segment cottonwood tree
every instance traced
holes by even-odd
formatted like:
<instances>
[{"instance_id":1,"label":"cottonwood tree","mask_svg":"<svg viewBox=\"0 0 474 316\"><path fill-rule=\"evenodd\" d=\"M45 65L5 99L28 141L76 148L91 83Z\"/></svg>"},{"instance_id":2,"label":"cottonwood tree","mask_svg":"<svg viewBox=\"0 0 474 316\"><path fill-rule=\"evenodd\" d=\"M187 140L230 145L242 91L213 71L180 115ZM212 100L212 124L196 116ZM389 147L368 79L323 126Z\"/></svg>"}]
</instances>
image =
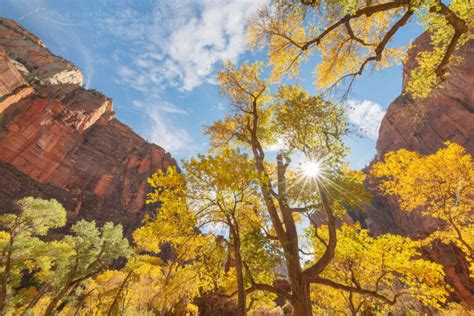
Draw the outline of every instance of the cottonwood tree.
<instances>
[{"instance_id":1,"label":"cottonwood tree","mask_svg":"<svg viewBox=\"0 0 474 316\"><path fill-rule=\"evenodd\" d=\"M310 284L328 285L362 295L369 296L388 301L397 300L396 296L388 297L381 293L362 287L339 283L337 280L329 280L322 274L334 259L337 243L337 216L344 204L343 199L357 203L357 198L344 188L343 183L351 183L343 167L343 159L346 151L341 139L348 131L343 109L317 96L310 96L299 87L281 87L275 96L270 96L266 82L260 79L261 64L244 64L239 68L228 62L224 70L217 75L221 91L232 101L233 112L222 120L208 127L206 131L210 136L212 145L216 150L225 147L241 147L251 153L255 169L258 174L258 183L265 210L271 222L272 237L276 240L284 258L291 290L285 291L270 284L265 285L265 290L287 299L291 304L296 315L312 315L312 304L310 294ZM327 238L322 249L315 253L309 263L303 264L301 244L301 235L297 225L302 215L307 215L308 221L318 229L320 225L313 218L323 218L327 227ZM275 144L284 144L275 158L275 163L269 163L266 149ZM291 168L291 157L298 153L302 153L307 161L299 168ZM261 290L250 287L249 291Z\"/></svg>"},{"instance_id":2,"label":"cottonwood tree","mask_svg":"<svg viewBox=\"0 0 474 316\"><path fill-rule=\"evenodd\" d=\"M316 52L320 53L321 60L316 69L316 84L318 88L328 88L347 78L351 79L350 83L367 68L372 65L379 69L401 62L406 55L406 47L395 47L389 44L415 16L419 24L430 33L432 50L419 53L416 58L418 66L413 69L409 75L407 91L418 97L424 97L448 75L448 65L460 62L455 53L472 37L472 29L474 22L472 0L455 0L446 4L439 0L352 1L274 0L270 8L263 8L251 19L248 34L251 45L268 47L268 60L273 65L272 78L277 79L287 73L291 76L297 76L299 67L309 56Z\"/></svg>"},{"instance_id":3,"label":"cottonwood tree","mask_svg":"<svg viewBox=\"0 0 474 316\"><path fill-rule=\"evenodd\" d=\"M173 248L172 256L159 265L151 266L147 264L141 266L151 270L138 272L144 276L149 275L148 279L143 279L142 285L150 290L144 299L149 305L144 308L164 312L176 312L186 307L199 293L200 286L206 283L207 279L201 278L199 264L196 260L200 249L206 242L206 236L198 236L194 229L194 224L189 225L184 222L176 226L176 221L180 221L177 217L185 217L184 209L174 210L170 213L168 208L164 203L156 221L147 224L134 233L139 249L159 253L161 247L165 244ZM191 216L192 223L195 223Z\"/></svg>"},{"instance_id":4,"label":"cottonwood tree","mask_svg":"<svg viewBox=\"0 0 474 316\"><path fill-rule=\"evenodd\" d=\"M213 265L210 260L201 256L199 261L191 262L184 262L179 248L173 257L164 260L155 255L136 254L129 259L126 267L120 270L108 270L96 277L84 292L89 294L83 300L81 305L77 305L76 309L81 312L100 313L108 315L127 314L140 314L147 313L164 314L168 313L177 314L195 311L197 307L192 304L194 298L199 295L200 287L206 286L206 282L210 282L209 278L203 277L202 273L203 265ZM220 258L219 248L211 243L200 249L201 255L204 251L209 255Z\"/></svg>"},{"instance_id":5,"label":"cottonwood tree","mask_svg":"<svg viewBox=\"0 0 474 316\"><path fill-rule=\"evenodd\" d=\"M339 313L357 315L363 313L377 313L404 312L408 309L414 312L420 312L442 309L441 304L445 302L448 293L443 282L444 276L442 266L421 258L420 243L405 237L389 234L376 237L370 236L368 230L361 228L359 224L353 225L344 224L338 231L338 242L333 260L321 275L328 279L326 284L313 284L311 290L314 313L323 313L329 311ZM324 226L317 238L312 226L308 231L308 237L317 251L323 250L328 239L327 230ZM365 295L354 292L347 286L366 289L375 295Z\"/></svg>"},{"instance_id":6,"label":"cottonwood tree","mask_svg":"<svg viewBox=\"0 0 474 316\"><path fill-rule=\"evenodd\" d=\"M126 293L120 293L126 302L120 310L145 312L150 311L157 313L177 313L193 308L192 302L200 293L214 288L216 279L221 277L223 262L225 256L222 245L215 236L202 234L197 229L196 215L190 212L184 199L186 186L184 179L175 168L169 168L166 176L160 171L148 180L156 190L150 194L147 203L155 203L160 202L159 212L145 220L145 224L134 232L133 236L136 244L134 259L135 263L126 268L127 273L120 272L122 280L115 283L119 284L124 280L128 272L132 272L132 279L125 285Z\"/></svg>"},{"instance_id":7,"label":"cottonwood tree","mask_svg":"<svg viewBox=\"0 0 474 316\"><path fill-rule=\"evenodd\" d=\"M387 195L392 195L398 198L402 211L411 212L420 209L422 215L429 216L441 221L441 228L433 232L427 241L438 240L444 243L454 243L465 253L470 265L471 275L474 275L474 167L472 156L466 152L463 147L454 143L447 142L445 146L432 155L423 155L403 149L396 152L391 152L386 154L383 162L376 163L372 168L371 173L382 192Z\"/></svg>"},{"instance_id":8,"label":"cottonwood tree","mask_svg":"<svg viewBox=\"0 0 474 316\"><path fill-rule=\"evenodd\" d=\"M196 228L208 235L219 235L220 240L225 243L230 253L229 259L233 265L229 268L233 274L228 276L222 286L237 284L237 293L239 314L244 316L258 299L252 294L252 306L247 301L246 285L250 284L254 287L264 286L259 284L260 279L270 283L275 278L271 272L276 262L276 255L271 252L272 247L271 240L262 237L266 222L262 214L256 182L257 175L253 163L246 154L242 154L235 150L223 150L215 155L199 156L183 163L184 167L183 175L170 168L166 174L159 171L151 177L149 182L155 190L149 195L151 201L158 201L164 204L179 201L188 207L182 211L191 212L196 222ZM226 288L233 291L234 285ZM264 246L268 251L263 251Z\"/></svg>"}]
</instances>

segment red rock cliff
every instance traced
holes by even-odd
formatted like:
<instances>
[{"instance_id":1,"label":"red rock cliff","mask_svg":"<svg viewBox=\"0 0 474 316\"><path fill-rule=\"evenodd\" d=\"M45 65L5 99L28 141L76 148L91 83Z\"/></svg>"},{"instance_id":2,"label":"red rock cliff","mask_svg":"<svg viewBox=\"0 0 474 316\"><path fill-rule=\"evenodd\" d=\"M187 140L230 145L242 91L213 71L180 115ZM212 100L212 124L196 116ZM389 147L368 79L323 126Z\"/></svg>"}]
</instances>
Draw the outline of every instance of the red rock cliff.
<instances>
[{"instance_id":1,"label":"red rock cliff","mask_svg":"<svg viewBox=\"0 0 474 316\"><path fill-rule=\"evenodd\" d=\"M474 156L474 40L471 40L458 54L463 57L462 63L450 70L450 74L442 88L434 90L428 98L421 100L414 100L408 95L400 95L390 106L382 122L377 143L377 155L373 162L381 161L386 153L403 148L425 154L432 154L442 147L444 142L449 140L465 147ZM401 211L395 198L385 198L375 193L374 207L367 210L368 214L368 223L374 233L392 232L404 234L420 239L439 227L439 223L432 218L422 216L418 213L407 213ZM466 263L461 254L454 248L441 245L427 256L444 265L447 278L455 290L458 298L474 306L474 280L470 279ZM407 76L416 63L414 56L421 51L430 49L428 34L425 33L416 40L413 47L409 52L409 57L404 67L403 87L405 87Z\"/></svg>"},{"instance_id":2,"label":"red rock cliff","mask_svg":"<svg viewBox=\"0 0 474 316\"><path fill-rule=\"evenodd\" d=\"M83 76L79 69L63 58L53 55L38 38L11 20L0 18L0 213L11 210L14 201L24 196L37 196L47 198L55 198L65 205L70 223L81 218L96 220L99 224L109 221L122 224L128 234L138 225L145 211L145 198L148 188L146 179L155 171L176 164L171 156L158 146L148 143L121 122L114 118L111 99L94 90L87 90L82 87Z\"/></svg>"}]
</instances>

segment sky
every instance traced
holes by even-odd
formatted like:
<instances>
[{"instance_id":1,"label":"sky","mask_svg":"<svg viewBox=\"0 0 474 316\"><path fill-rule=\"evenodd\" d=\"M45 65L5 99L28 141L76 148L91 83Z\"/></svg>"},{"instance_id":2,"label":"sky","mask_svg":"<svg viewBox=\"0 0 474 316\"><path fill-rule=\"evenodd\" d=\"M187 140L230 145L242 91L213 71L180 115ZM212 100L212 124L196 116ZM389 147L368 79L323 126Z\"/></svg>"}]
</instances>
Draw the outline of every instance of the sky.
<instances>
[{"instance_id":1,"label":"sky","mask_svg":"<svg viewBox=\"0 0 474 316\"><path fill-rule=\"evenodd\" d=\"M262 5L266 4L268 0L83 0L0 0L0 15L14 20L39 37L54 54L64 57L80 68L84 74L84 84L86 88L95 89L112 98L117 118L129 126L148 141L155 143L171 153L177 160L189 158L205 151L208 147L208 138L201 133L204 126L224 117L229 105L228 101L219 94L215 81L215 75L223 61L230 60L236 63L265 59L264 51L249 51L246 46L245 33L246 20ZM375 155L375 145L381 120L389 104L400 94L402 77L400 65L383 70L367 72L356 81L345 105L354 133L346 138L345 142L351 149L348 159L351 166L358 169L366 166ZM312 94L317 92L313 84L314 80L313 71L319 59L316 55L304 65L297 82ZM393 45L406 44L420 33L420 28L412 23L394 39Z\"/></svg>"}]
</instances>

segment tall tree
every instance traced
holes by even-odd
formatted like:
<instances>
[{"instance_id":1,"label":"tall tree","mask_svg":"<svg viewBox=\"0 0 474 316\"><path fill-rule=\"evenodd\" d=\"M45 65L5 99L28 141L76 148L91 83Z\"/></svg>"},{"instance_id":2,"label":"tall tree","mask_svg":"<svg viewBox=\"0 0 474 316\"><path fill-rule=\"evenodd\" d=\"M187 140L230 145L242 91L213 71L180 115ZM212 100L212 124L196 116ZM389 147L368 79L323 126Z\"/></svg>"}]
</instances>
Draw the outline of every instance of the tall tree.
<instances>
[{"instance_id":1,"label":"tall tree","mask_svg":"<svg viewBox=\"0 0 474 316\"><path fill-rule=\"evenodd\" d=\"M159 211L147 220L144 225L135 231L133 235L136 243L138 253L147 252L153 256L146 257L148 261L155 257L153 266L146 262L135 272L141 275L138 282L132 283L131 287L138 292L144 291L148 294L137 298L149 305L141 307L144 311L153 310L160 313L173 312L190 304L201 293L215 286L215 277L219 277L222 270L217 269L215 265L222 267L224 256L219 242L215 236L202 234L198 231L196 214L187 208L185 178L174 168L169 168L166 175L160 170L148 180L155 190L149 195L147 203L160 203ZM157 262L157 254L163 257L162 262Z\"/></svg>"},{"instance_id":2,"label":"tall tree","mask_svg":"<svg viewBox=\"0 0 474 316\"><path fill-rule=\"evenodd\" d=\"M247 303L245 286L251 279L256 285L257 274L261 277L272 268L271 264L277 262L267 255L271 252L260 251L258 255L267 259L265 264L260 264L258 269L252 269L256 261L255 254L259 247L266 247L271 250L271 241L267 240L266 245L258 242L266 239L259 238L266 221L262 216L256 181L257 176L252 162L247 155L231 149L224 149L216 155L200 156L184 163L184 174L179 174L171 170L165 175L159 172L151 177L150 183L156 190L150 194L152 201L160 201L166 203L169 194L174 193L173 200L180 200L187 205L188 211L195 215L197 228L209 234L219 234L224 242L228 245L231 255L232 267L236 274L237 291L239 314L246 315L247 311ZM185 188L175 186L176 181L174 177L185 178ZM253 270L252 275L248 275L248 270ZM168 192L164 195L160 194L164 190Z\"/></svg>"},{"instance_id":3,"label":"tall tree","mask_svg":"<svg viewBox=\"0 0 474 316\"><path fill-rule=\"evenodd\" d=\"M317 96L310 96L300 88L283 86L279 89L275 96L269 96L267 88L267 83L259 78L262 69L260 64L244 64L239 68L228 62L218 76L221 92L231 100L234 112L206 129L215 148L229 147L241 147L251 152L255 169L258 174L258 183L265 210L271 220L271 231L283 254L291 288L288 292L267 283L264 288L249 288L248 291L265 290L285 298L293 305L295 315L312 315L312 307L310 293L310 284L327 284L328 280L321 275L334 258L337 243L336 208L345 205L337 202L343 200L358 200L349 192L345 192L343 184L347 179L342 162L345 152L341 139L347 130L343 109ZM309 264L303 264L300 233L297 225L302 214L306 214L313 225L318 226L316 222L311 220L316 212L321 212L328 228L328 238L321 250ZM339 284L332 280L331 286L338 286L362 295L376 296L388 300L394 299L361 287ZM275 159L277 163L271 164L266 155L266 148L279 143L283 144ZM291 157L298 153L302 153L306 160L299 168L290 168Z\"/></svg>"}]
</instances>

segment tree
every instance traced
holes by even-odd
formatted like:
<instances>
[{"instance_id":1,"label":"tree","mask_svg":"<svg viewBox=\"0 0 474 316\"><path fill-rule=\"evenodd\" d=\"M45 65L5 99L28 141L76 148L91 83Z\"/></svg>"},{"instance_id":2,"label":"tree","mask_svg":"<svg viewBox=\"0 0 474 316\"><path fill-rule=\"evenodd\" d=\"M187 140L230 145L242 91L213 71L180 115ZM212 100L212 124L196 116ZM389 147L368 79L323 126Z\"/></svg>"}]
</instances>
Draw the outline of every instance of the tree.
<instances>
[{"instance_id":1,"label":"tree","mask_svg":"<svg viewBox=\"0 0 474 316\"><path fill-rule=\"evenodd\" d=\"M101 228L97 228L95 222L81 220L72 226L71 230L74 235L66 235L61 242L70 251L64 251L55 258L55 268L44 274L44 287L52 288L51 293L50 301L45 310L45 315L50 315L60 307L58 305L61 300L66 304L66 300L81 284L99 274L110 266L114 260L120 257L128 257L131 252L127 238L123 238L122 226L107 222Z\"/></svg>"},{"instance_id":2,"label":"tree","mask_svg":"<svg viewBox=\"0 0 474 316\"><path fill-rule=\"evenodd\" d=\"M402 211L411 212L421 208L421 215L430 216L441 221L441 228L433 232L428 241L438 239L445 243L455 243L466 255L467 260L471 263L470 268L474 274L474 225L473 221L474 209L474 166L471 155L467 153L462 146L446 141L445 146L433 154L424 156L404 149L386 154L383 162L379 162L372 167L371 175L376 178L380 189L385 195L393 195L398 198Z\"/></svg>"},{"instance_id":3,"label":"tree","mask_svg":"<svg viewBox=\"0 0 474 316\"><path fill-rule=\"evenodd\" d=\"M165 204L170 200L181 201L194 216L196 221L196 228L209 234L220 234L219 238L227 245L230 250L236 278L231 278L237 285L237 291L239 314L243 315L247 314L247 302L245 288L246 283L252 282L257 287L258 279L262 279L264 275L273 279L269 273L276 262L270 251L259 251L260 247L272 248L271 242L261 236L262 229L266 221L262 217L259 196L257 192L256 180L257 176L252 163L248 156L237 151L224 149L217 155L199 156L183 163L185 171L182 175L171 169L165 175L160 171L152 176L150 182L155 191L150 194L150 201L159 201ZM186 187L175 186L179 182ZM256 262L260 262L259 267L255 268ZM258 254L260 260L254 257Z\"/></svg>"},{"instance_id":4,"label":"tree","mask_svg":"<svg viewBox=\"0 0 474 316\"><path fill-rule=\"evenodd\" d=\"M17 202L19 209L16 214L5 214L0 217L0 221L4 230L0 232L0 244L2 255L0 259L1 274L2 314L13 311L17 313L21 311L22 315L43 313L49 315L62 310L72 301L85 283L104 270L116 259L122 256L127 257L130 252L128 241L122 237L122 226L109 223L100 228L96 227L95 222L80 221L71 227L72 235L67 235L57 240L48 240L47 235L50 229L64 226L66 222L66 212L60 203L54 200L46 200L29 197ZM26 280L26 284L21 284Z\"/></svg>"},{"instance_id":5,"label":"tree","mask_svg":"<svg viewBox=\"0 0 474 316\"><path fill-rule=\"evenodd\" d=\"M196 228L197 224L196 215L188 209L185 199L185 184L184 179L175 168L169 168L166 177L160 177L164 174L160 171L149 180L157 190L150 194L147 203L161 202L160 208L153 218L149 218L144 225L135 231L133 235L136 243L138 252L148 252L154 256L159 255L162 250L167 248L172 250L162 255L164 260L153 269L153 275L142 280L148 283L140 290L148 293L145 300L151 305L144 307L160 312L175 312L179 309L186 308L201 291L205 291L214 285L213 275L206 274L205 264L209 263L209 270L215 270L214 264L222 263L213 256L221 253L219 243L214 236L201 234Z\"/></svg>"},{"instance_id":6,"label":"tree","mask_svg":"<svg viewBox=\"0 0 474 316\"><path fill-rule=\"evenodd\" d=\"M359 224L351 225L343 224L338 231L338 242L333 261L322 274L323 278L327 279L326 284L313 284L311 290L314 313L323 313L329 311L340 312L347 314L357 315L361 313L381 312L385 314L392 312L404 312L408 309L414 312L423 312L423 307L441 309L440 303L444 303L448 294L443 283L444 274L441 266L421 258L420 244L408 238L389 234L371 238L367 230L361 228ZM315 236L313 229L308 230L308 235L315 249L324 249L324 243L327 239L327 230L324 226L320 234L322 239ZM351 291L347 286L366 289L375 295L365 295ZM334 281L340 284L335 286Z\"/></svg>"},{"instance_id":7,"label":"tree","mask_svg":"<svg viewBox=\"0 0 474 316\"><path fill-rule=\"evenodd\" d=\"M471 0L453 0L447 5L439 0L350 1L274 0L272 8L262 8L250 22L248 35L251 45L268 46L268 58L273 67L272 78L278 79L287 72L291 76L296 76L300 65L317 50L321 55L321 60L316 70L316 85L320 88L326 88L334 85L347 78L351 79L349 87L354 79L361 74L369 65L374 64L378 68L386 67L400 62L406 55L404 47L393 47L388 44L413 17L417 16L419 24L430 33L433 50L420 53L416 58L419 65L411 71L407 91L416 97L426 97L433 88L444 80L448 73L448 65L458 63L456 53L472 36L470 30L474 25L474 17Z\"/></svg>"},{"instance_id":8,"label":"tree","mask_svg":"<svg viewBox=\"0 0 474 316\"><path fill-rule=\"evenodd\" d=\"M2 269L0 284L0 313L5 313L11 290L13 285L18 285L22 277L21 270L29 268L30 270L42 264L45 258L45 254L41 252L45 249L45 243L37 237L47 235L49 229L63 226L66 222L66 212L62 206L55 200L51 200L35 199L31 197L20 199L17 203L19 209L16 214L5 214L0 217L0 224L4 229L1 236L1 252L0 265Z\"/></svg>"},{"instance_id":9,"label":"tree","mask_svg":"<svg viewBox=\"0 0 474 316\"><path fill-rule=\"evenodd\" d=\"M197 294L201 285L198 266L208 261L185 264L172 258L163 260L154 255L140 255L136 254L128 260L126 268L119 270L108 270L97 276L84 292L92 291L85 300L82 306L78 306L79 310L94 313L99 312L106 315L151 313L160 314L178 314L193 308L192 301Z\"/></svg>"},{"instance_id":10,"label":"tree","mask_svg":"<svg viewBox=\"0 0 474 316\"><path fill-rule=\"evenodd\" d=\"M258 185L265 211L270 219L272 236L283 254L291 290L285 291L270 284L265 284L264 289L290 301L296 315L312 315L312 306L310 291L310 284L328 285L328 280L321 275L334 259L337 243L337 218L348 204L357 204L361 202L361 196L354 196L347 190L354 189L362 178L347 172L343 162L345 151L342 138L347 132L347 124L342 109L318 96L310 96L300 88L282 86L274 96L269 95L266 82L259 78L262 68L260 64L244 64L238 69L232 63L227 63L224 70L217 75L221 91L231 100L234 112L207 128L214 150L220 150L225 147L241 147L251 153L255 170L258 174ZM303 265L300 233L297 227L302 215L306 215L309 223L314 226L316 231L321 227L314 218L324 218L327 229L327 239L309 263ZM330 286L363 295L390 301L384 294L361 287L338 283L334 280L330 280ZM284 143L273 164L268 161L265 148L280 142ZM298 168L291 168L291 158L298 154L303 154L305 160ZM250 287L247 292L263 289Z\"/></svg>"}]
</instances>

